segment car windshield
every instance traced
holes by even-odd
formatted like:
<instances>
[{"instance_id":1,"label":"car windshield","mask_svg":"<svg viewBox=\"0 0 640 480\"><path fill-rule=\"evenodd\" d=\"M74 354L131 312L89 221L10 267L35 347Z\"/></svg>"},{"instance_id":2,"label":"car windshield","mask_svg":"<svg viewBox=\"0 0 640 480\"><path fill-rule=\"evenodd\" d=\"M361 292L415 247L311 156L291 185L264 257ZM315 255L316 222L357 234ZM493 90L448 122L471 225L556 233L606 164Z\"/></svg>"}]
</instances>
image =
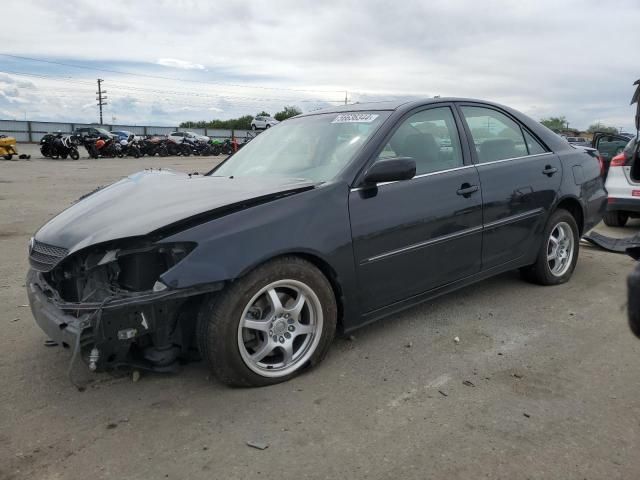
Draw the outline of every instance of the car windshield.
<instances>
[{"instance_id":1,"label":"car windshield","mask_svg":"<svg viewBox=\"0 0 640 480\"><path fill-rule=\"evenodd\" d=\"M110 136L111 134L107 131L104 129L100 128L96 128L96 131L103 135Z\"/></svg>"},{"instance_id":2,"label":"car windshield","mask_svg":"<svg viewBox=\"0 0 640 480\"><path fill-rule=\"evenodd\" d=\"M289 119L262 133L213 171L211 175L242 177L271 175L293 178L302 178L315 182L322 182L331 180L345 167L383 121L389 116L390 112L374 111L360 112L328 113Z\"/></svg>"}]
</instances>

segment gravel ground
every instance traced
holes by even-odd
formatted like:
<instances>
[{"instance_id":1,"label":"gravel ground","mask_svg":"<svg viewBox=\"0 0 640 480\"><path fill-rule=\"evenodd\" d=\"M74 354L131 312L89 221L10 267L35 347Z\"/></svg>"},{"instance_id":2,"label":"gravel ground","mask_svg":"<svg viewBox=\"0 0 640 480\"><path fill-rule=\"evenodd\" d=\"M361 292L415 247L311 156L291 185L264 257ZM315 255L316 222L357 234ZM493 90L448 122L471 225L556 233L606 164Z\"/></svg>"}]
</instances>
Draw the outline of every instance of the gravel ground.
<instances>
[{"instance_id":1,"label":"gravel ground","mask_svg":"<svg viewBox=\"0 0 640 480\"><path fill-rule=\"evenodd\" d=\"M640 361L640 341L631 336L625 320L625 280L634 263L628 257L583 246L572 282L558 287L539 287L522 282L516 273L505 274L409 310L356 332L352 340L336 339L324 364L287 383L261 389L233 390L214 382L202 362L188 365L177 375L144 374L137 383L128 376L95 375L90 387L80 394L67 380L68 350L43 347L44 336L31 318L24 287L28 239L38 227L85 192L148 166L203 172L219 159L193 157L63 161L39 160L0 163L0 326L0 478L128 479L367 478L640 479ZM617 235L636 233L640 227L637 221L630 227L611 232ZM266 450L251 448L246 442L265 442Z\"/></svg>"}]
</instances>

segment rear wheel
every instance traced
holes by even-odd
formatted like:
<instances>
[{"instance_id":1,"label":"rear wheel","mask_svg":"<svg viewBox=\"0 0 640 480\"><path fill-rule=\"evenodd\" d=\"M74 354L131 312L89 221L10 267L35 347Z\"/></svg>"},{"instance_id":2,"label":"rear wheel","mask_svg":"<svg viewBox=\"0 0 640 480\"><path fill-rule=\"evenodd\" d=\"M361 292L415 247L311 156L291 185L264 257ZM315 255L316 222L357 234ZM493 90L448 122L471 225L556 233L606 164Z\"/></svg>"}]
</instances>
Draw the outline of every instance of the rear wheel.
<instances>
[{"instance_id":1,"label":"rear wheel","mask_svg":"<svg viewBox=\"0 0 640 480\"><path fill-rule=\"evenodd\" d=\"M559 209L551 215L544 232L543 241L534 264L521 269L521 274L527 280L542 285L554 285L567 282L571 277L578 259L579 247L579 231L574 217L567 210Z\"/></svg>"},{"instance_id":2,"label":"rear wheel","mask_svg":"<svg viewBox=\"0 0 640 480\"><path fill-rule=\"evenodd\" d=\"M629 217L628 213L621 211L609 211L611 212L606 212L603 218L604 223L608 226L613 227L622 227L626 224Z\"/></svg>"},{"instance_id":3,"label":"rear wheel","mask_svg":"<svg viewBox=\"0 0 640 480\"><path fill-rule=\"evenodd\" d=\"M80 159L79 158L79 152L76 150L78 149L71 149L70 154L71 159L76 160Z\"/></svg>"},{"instance_id":4,"label":"rear wheel","mask_svg":"<svg viewBox=\"0 0 640 480\"><path fill-rule=\"evenodd\" d=\"M5 155L2 157L6 160L10 160L8 161L12 160L12 155Z\"/></svg>"},{"instance_id":5,"label":"rear wheel","mask_svg":"<svg viewBox=\"0 0 640 480\"><path fill-rule=\"evenodd\" d=\"M336 330L337 310L334 294L326 277L311 263L296 257L284 257L264 264L236 282L204 304L200 311L198 319L198 343L201 353L219 380L231 386L248 387L264 386L285 381L298 374L305 366L319 363L327 353Z\"/></svg>"}]
</instances>

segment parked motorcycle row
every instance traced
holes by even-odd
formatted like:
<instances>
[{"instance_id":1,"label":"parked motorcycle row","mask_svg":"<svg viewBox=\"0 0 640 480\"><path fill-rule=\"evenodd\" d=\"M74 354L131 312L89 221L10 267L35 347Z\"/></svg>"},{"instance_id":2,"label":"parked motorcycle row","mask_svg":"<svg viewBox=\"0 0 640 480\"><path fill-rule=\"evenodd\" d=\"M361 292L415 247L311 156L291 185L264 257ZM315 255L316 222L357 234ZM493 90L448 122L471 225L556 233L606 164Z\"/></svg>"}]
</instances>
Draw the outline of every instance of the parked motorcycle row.
<instances>
[{"instance_id":1,"label":"parked motorcycle row","mask_svg":"<svg viewBox=\"0 0 640 480\"><path fill-rule=\"evenodd\" d=\"M146 138L134 137L124 138L99 136L101 137L56 134L48 133L40 140L40 151L45 158L60 159L70 158L76 160L80 157L78 149L81 144L91 158L120 158L128 156L138 158L145 155L165 157L170 155L185 156L195 155L208 156L229 155L246 144L249 139L241 143L235 143L230 139L219 140L211 139L207 141L190 139L185 137L178 140L172 137L156 136Z\"/></svg>"}]
</instances>

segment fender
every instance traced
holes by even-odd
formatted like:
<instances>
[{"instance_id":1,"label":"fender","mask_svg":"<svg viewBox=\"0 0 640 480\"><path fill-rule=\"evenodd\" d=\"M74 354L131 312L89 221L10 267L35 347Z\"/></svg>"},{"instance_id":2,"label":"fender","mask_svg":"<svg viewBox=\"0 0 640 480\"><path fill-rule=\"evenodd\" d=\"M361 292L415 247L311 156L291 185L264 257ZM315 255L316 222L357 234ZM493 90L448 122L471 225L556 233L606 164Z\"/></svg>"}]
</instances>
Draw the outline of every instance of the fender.
<instances>
[{"instance_id":1,"label":"fender","mask_svg":"<svg viewBox=\"0 0 640 480\"><path fill-rule=\"evenodd\" d=\"M360 313L356 294L357 286L347 202L349 189L347 182L325 183L316 188L216 218L162 239L159 243L170 243L188 240L197 243L197 247L179 263L159 277L169 288L179 289L220 282L233 282L269 259L288 254L300 254L317 258L335 273L335 279L345 299L344 304L349 309L344 312L345 328L351 321L356 322Z\"/></svg>"}]
</instances>

